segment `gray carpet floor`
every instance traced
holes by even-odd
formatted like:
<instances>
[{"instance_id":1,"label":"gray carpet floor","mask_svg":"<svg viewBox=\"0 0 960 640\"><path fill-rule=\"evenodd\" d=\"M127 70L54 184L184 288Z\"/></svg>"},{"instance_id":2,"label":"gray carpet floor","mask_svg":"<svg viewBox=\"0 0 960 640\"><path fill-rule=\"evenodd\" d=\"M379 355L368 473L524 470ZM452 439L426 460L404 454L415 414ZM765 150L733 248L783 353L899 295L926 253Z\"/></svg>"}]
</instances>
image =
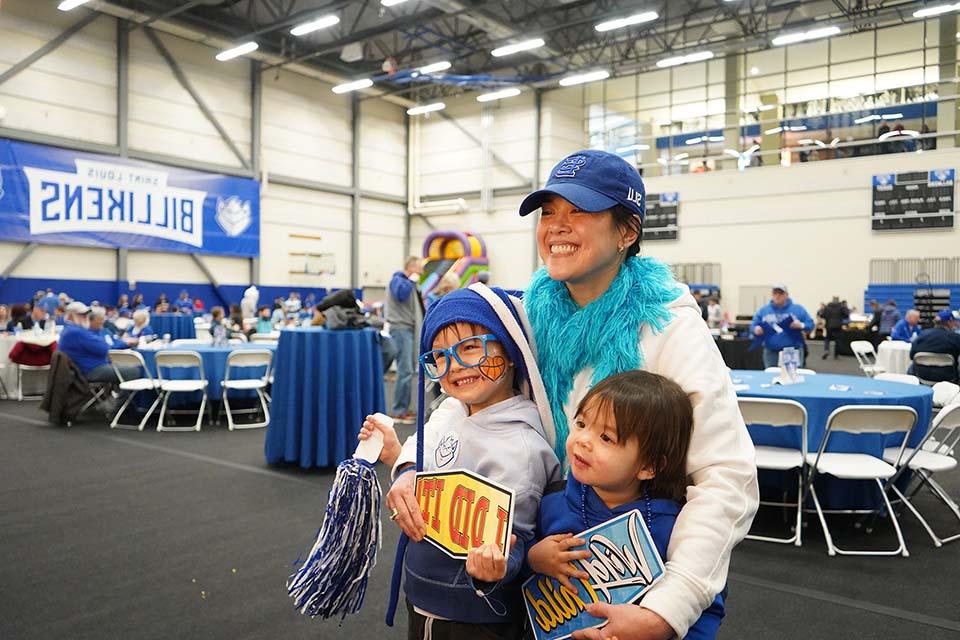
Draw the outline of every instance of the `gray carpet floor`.
<instances>
[{"instance_id":1,"label":"gray carpet floor","mask_svg":"<svg viewBox=\"0 0 960 640\"><path fill-rule=\"evenodd\" d=\"M293 610L283 585L297 558L308 551L321 520L333 471L266 466L263 459L264 430L228 432L224 427L205 427L201 433L111 432L96 416L69 429L50 427L35 403L0 402L0 640L50 639L169 638L237 639L405 638L405 616L401 610L393 630L382 624L397 529L384 518L385 544L362 611L342 623L307 619ZM902 519L911 554L910 558L828 558L816 517L808 519L802 548L746 541L736 548L732 559L728 611L721 638L960 638L959 580L960 542L936 550L913 518L905 514ZM854 529L852 517L836 516L830 520L841 544L886 544L891 538L889 523L881 520L872 534ZM915 502L941 532L960 528L931 497L921 493ZM821 372L856 373L852 358L821 361L817 345L808 365ZM757 526L776 528L783 522L778 511L765 510ZM960 475L954 473L942 478L955 496L960 494Z\"/></svg>"}]
</instances>

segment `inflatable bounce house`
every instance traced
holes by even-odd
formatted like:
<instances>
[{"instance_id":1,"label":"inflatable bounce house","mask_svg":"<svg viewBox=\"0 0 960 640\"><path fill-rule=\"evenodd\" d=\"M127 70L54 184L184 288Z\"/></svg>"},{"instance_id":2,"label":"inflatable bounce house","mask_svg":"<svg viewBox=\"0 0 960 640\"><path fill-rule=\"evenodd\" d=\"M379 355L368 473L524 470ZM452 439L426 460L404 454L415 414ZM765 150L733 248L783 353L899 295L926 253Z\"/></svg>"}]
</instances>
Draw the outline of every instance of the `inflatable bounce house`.
<instances>
[{"instance_id":1,"label":"inflatable bounce house","mask_svg":"<svg viewBox=\"0 0 960 640\"><path fill-rule=\"evenodd\" d=\"M426 260L420 283L422 294L427 295L436 287L442 277L448 272L456 274L460 281L460 287L467 286L476 280L477 273L488 270L488 261L485 244L479 236L469 232L449 231L435 231L424 240L423 255Z\"/></svg>"}]
</instances>

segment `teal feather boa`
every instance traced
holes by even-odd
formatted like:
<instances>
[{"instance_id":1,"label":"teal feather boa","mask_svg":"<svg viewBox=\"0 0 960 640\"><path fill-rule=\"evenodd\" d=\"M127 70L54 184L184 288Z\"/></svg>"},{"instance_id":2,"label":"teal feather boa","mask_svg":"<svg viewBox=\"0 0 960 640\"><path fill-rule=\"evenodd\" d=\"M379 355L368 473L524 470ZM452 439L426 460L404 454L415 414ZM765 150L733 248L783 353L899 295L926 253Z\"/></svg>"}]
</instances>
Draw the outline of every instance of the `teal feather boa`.
<instances>
[{"instance_id":1,"label":"teal feather boa","mask_svg":"<svg viewBox=\"0 0 960 640\"><path fill-rule=\"evenodd\" d=\"M572 299L564 283L550 278L544 268L537 271L524 295L524 305L532 327L538 351L538 363L545 385L556 427L556 454L562 462L565 457L565 441L569 429L563 407L572 389L575 376L586 367L594 367L593 383L620 372L639 369L643 364L643 356L639 347L639 332L644 323L658 333L670 322L670 313L666 305L679 297L681 290L667 264L648 257L632 257L625 260L618 274L604 294L581 309Z\"/></svg>"}]
</instances>

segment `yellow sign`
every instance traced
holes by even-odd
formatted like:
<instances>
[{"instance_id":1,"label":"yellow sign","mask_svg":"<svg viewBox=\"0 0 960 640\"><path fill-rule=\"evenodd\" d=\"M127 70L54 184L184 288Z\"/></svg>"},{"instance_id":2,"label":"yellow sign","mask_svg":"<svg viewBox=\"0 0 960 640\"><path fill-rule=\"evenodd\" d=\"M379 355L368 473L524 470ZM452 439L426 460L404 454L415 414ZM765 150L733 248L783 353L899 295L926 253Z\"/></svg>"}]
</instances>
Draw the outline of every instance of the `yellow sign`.
<instances>
[{"instance_id":1,"label":"yellow sign","mask_svg":"<svg viewBox=\"0 0 960 640\"><path fill-rule=\"evenodd\" d=\"M452 470L443 472L423 472L417 474L415 493L426 525L426 539L452 557L466 559L469 549L495 542L505 556L509 554L509 540L513 525L515 492L478 474L463 470Z\"/></svg>"}]
</instances>

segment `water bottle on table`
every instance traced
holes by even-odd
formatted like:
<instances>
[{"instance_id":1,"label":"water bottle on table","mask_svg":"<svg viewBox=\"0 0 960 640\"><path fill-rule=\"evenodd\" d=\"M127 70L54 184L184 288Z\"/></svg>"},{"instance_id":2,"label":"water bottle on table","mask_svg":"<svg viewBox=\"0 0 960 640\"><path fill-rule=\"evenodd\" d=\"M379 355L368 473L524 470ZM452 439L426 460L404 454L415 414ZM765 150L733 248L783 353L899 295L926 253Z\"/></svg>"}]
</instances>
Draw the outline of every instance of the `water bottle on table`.
<instances>
[{"instance_id":1,"label":"water bottle on table","mask_svg":"<svg viewBox=\"0 0 960 640\"><path fill-rule=\"evenodd\" d=\"M800 354L799 350L793 347L787 347L780 351L780 380L781 384L793 384L798 382L798 372L800 361Z\"/></svg>"}]
</instances>

